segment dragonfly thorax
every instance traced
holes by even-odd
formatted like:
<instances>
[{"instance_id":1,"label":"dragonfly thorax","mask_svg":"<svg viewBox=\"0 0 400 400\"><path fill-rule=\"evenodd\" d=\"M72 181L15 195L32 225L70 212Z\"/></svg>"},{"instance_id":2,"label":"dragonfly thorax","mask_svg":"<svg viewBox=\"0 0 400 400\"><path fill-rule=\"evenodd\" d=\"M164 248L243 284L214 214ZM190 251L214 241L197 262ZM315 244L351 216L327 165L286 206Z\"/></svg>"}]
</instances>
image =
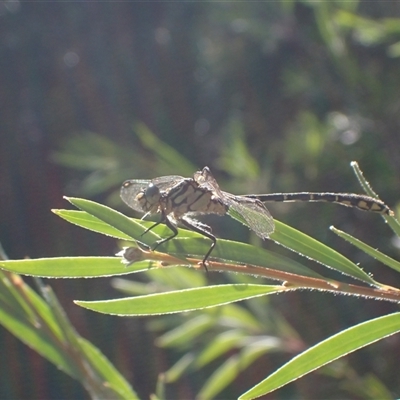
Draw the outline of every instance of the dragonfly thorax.
<instances>
[{"instance_id":1,"label":"dragonfly thorax","mask_svg":"<svg viewBox=\"0 0 400 400\"><path fill-rule=\"evenodd\" d=\"M202 187L195 180L188 178L183 180L170 189L167 196L165 196L165 209L162 210L167 214L172 213L176 219L178 219L185 214L189 213L198 214L210 214L208 213L223 215L227 213L227 206L218 198L208 188Z\"/></svg>"}]
</instances>

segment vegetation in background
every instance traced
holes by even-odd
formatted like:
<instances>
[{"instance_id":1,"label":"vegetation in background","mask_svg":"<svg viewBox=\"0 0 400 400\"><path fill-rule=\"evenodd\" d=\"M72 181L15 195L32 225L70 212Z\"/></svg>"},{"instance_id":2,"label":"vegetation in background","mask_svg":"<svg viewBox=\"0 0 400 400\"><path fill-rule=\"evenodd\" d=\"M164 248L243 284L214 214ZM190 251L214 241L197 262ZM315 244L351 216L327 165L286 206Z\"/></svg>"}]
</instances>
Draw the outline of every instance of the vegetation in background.
<instances>
[{"instance_id":1,"label":"vegetation in background","mask_svg":"<svg viewBox=\"0 0 400 400\"><path fill-rule=\"evenodd\" d=\"M118 250L114 239L69 226L48 211L65 207L62 196L88 197L121 208L116 188L127 178L148 178L170 174L189 176L197 169L208 164L224 189L237 194L295 191L359 192L348 164L356 159L383 200L398 212L399 172L399 8L395 2L334 2L284 1L253 3L30 3L6 2L1 5L0 86L2 132L0 148L2 197L1 240L11 259L96 255L109 257ZM62 320L51 303L45 304L15 276L4 280L3 304L24 328L7 326L16 336L29 329L50 345L48 350L63 360L66 373L80 377L79 362L84 362L100 389L108 372L117 374L128 392L130 382L142 399L158 388L159 398L191 398L196 393L215 398L235 397L262 380L294 356L333 335L351 327L374 332L366 321L387 327L396 308L394 304L312 292L293 292L258 298L205 311L140 318L115 318L85 311L73 304L74 298L92 302L117 296L108 279L48 280L76 330L62 336L58 327ZM398 270L381 265L399 257L398 237L378 217L331 205L270 205L272 215L319 240L362 267L377 282L398 287ZM282 397L327 398L391 398L400 392L397 373L398 335L322 369L308 380L307 376L276 393ZM10 398L78 398L86 396L80 387L3 331L4 355L0 395ZM129 282L115 277L113 287L141 295L205 286L203 272L170 268L137 274ZM211 220L214 231L221 238L250 243L261 251L263 247L304 266L329 280L348 279L253 236L248 230L228 218ZM209 285L261 283L243 275L209 273ZM35 330L38 325L36 315L24 302L34 300L49 324L47 331ZM332 225L370 246L353 241L354 249L327 229ZM116 371L81 335L97 345L120 372ZM70 356L81 346L87 346L80 360ZM60 344L71 353L55 350ZM168 336L180 324L181 332ZM103 360L94 363L89 354ZM213 348L221 346L219 357ZM12 288L18 282L20 292ZM351 342L339 336L337 341Z\"/></svg>"},{"instance_id":2,"label":"vegetation in background","mask_svg":"<svg viewBox=\"0 0 400 400\"><path fill-rule=\"evenodd\" d=\"M177 381L182 375L209 367L223 356L226 358L201 385L199 391L190 397L205 399L215 398L226 388L230 393L229 398L238 396L231 386L241 373L262 357L273 352L284 353L300 339L277 313L271 321L268 304L259 297L271 294L308 289L400 302L400 289L380 283L348 259L314 239L277 221L275 230L269 237L275 242L299 254L360 281L365 285L350 284L321 276L286 257L254 247L220 239L208 264L208 271L234 272L239 273L232 279L226 278L234 283L207 285L199 270L202 258L207 250L207 239L196 233L181 229L177 237L159 246L156 251L149 250L154 242L165 236L166 226L159 226L142 235L151 224L128 218L122 214L92 201L71 198L67 199L82 211L54 210L60 217L79 226L123 240L132 246L124 249L120 254L123 258L79 257L3 261L0 266L11 272L50 278L82 278L105 277L145 271L156 285L149 290L147 285L120 279L113 284L119 289L137 296L97 301L76 301L77 305L102 313L121 316L156 316L193 311L180 318L162 320L157 324L161 334L155 343L162 348L171 348L184 354L160 379L161 386ZM49 288L40 288L49 308L24 285L17 285L13 275L7 274L3 279L10 295L2 323L21 339L66 372L82 382L93 398L137 398L135 394L126 382L102 356L78 335L64 316L55 297ZM279 369L251 387L241 395L240 399L252 399L268 393L352 352L400 331L400 314L393 313L348 328L304 351ZM337 234L394 270L400 273L400 263L345 233L334 229ZM180 270L169 276L164 267L190 265L198 271ZM400 238L400 225L393 216L384 217ZM248 309L231 303L249 299L255 304ZM276 286L260 284L260 277L283 282ZM355 170L365 188L374 194L355 164ZM386 389L381 387L379 397L386 396ZM157 398L165 398L158 387ZM23 316L16 311L23 306ZM270 327L271 322L282 330ZM222 306L222 310L214 310L215 306Z\"/></svg>"}]
</instances>

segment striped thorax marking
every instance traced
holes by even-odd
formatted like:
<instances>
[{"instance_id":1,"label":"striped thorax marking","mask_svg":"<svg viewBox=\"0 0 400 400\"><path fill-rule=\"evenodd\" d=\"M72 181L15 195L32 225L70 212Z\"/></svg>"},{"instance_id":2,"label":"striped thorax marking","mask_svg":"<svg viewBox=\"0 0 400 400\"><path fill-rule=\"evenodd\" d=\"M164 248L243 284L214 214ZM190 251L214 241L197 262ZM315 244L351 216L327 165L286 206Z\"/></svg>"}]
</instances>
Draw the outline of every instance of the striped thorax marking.
<instances>
[{"instance_id":1,"label":"striped thorax marking","mask_svg":"<svg viewBox=\"0 0 400 400\"><path fill-rule=\"evenodd\" d=\"M222 200L216 197L212 192L212 191L206 188L201 188L197 182L190 178L191 179L186 179L172 188L168 193L166 197L166 213L173 212L174 216L178 218L186 213L207 214L215 214L224 215L227 211L227 206L223 204Z\"/></svg>"},{"instance_id":2,"label":"striped thorax marking","mask_svg":"<svg viewBox=\"0 0 400 400\"><path fill-rule=\"evenodd\" d=\"M198 183L191 178L187 178L178 183L167 191L161 192L157 186L151 183L137 194L136 199L142 208L144 212L148 212L152 214L158 212L163 212L167 215L173 213L174 217L178 218L185 214L190 213L203 214L208 213L223 215L227 213L227 208L220 199L216 198L211 191L205 188L200 188Z\"/></svg>"}]
</instances>

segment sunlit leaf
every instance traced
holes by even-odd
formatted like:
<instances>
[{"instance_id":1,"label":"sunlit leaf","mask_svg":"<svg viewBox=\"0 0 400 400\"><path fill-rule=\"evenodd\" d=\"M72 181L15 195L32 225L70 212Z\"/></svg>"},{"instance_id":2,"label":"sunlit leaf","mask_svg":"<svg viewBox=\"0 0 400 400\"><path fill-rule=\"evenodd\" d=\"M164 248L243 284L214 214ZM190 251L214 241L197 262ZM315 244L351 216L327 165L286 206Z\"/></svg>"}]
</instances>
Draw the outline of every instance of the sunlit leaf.
<instances>
[{"instance_id":1,"label":"sunlit leaf","mask_svg":"<svg viewBox=\"0 0 400 400\"><path fill-rule=\"evenodd\" d=\"M396 333L400 332L400 313L393 314L381 317L362 323L347 329L321 342L294 358L264 380L239 397L242 400L253 399L273 391L335 360L370 344Z\"/></svg>"},{"instance_id":2,"label":"sunlit leaf","mask_svg":"<svg viewBox=\"0 0 400 400\"><path fill-rule=\"evenodd\" d=\"M342 238L346 240L367 254L379 261L400 273L400 262L399 262L377 250L348 234L333 227L329 228L336 234Z\"/></svg>"},{"instance_id":3,"label":"sunlit leaf","mask_svg":"<svg viewBox=\"0 0 400 400\"><path fill-rule=\"evenodd\" d=\"M281 286L237 284L228 284L175 291L131 298L127 298L104 301L75 301L78 305L98 312L116 315L126 316L143 315L154 315L196 310L217 306L264 295L276 293L287 289Z\"/></svg>"},{"instance_id":4,"label":"sunlit leaf","mask_svg":"<svg viewBox=\"0 0 400 400\"><path fill-rule=\"evenodd\" d=\"M148 261L142 261L126 266L122 263L120 258L116 257L60 257L56 258L28 259L0 261L0 267L12 272L39 277L60 278L84 278L103 277L128 274L134 272L146 270L153 265Z\"/></svg>"},{"instance_id":5,"label":"sunlit leaf","mask_svg":"<svg viewBox=\"0 0 400 400\"><path fill-rule=\"evenodd\" d=\"M313 238L305 234L278 221L275 221L276 227L275 232L271 235L271 239L297 253L319 262L329 267L337 270L345 274L361 280L370 284L378 285L370 276L354 263L336 251Z\"/></svg>"}]
</instances>

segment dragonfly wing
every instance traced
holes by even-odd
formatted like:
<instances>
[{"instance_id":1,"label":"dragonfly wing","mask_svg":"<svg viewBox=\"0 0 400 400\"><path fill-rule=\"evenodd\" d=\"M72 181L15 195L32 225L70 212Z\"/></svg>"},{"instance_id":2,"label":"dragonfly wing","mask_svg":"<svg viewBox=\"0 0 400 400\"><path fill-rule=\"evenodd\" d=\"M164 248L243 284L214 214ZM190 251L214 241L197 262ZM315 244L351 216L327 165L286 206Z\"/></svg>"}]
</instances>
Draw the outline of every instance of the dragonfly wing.
<instances>
[{"instance_id":1,"label":"dragonfly wing","mask_svg":"<svg viewBox=\"0 0 400 400\"><path fill-rule=\"evenodd\" d=\"M184 177L173 175L169 176L164 176L152 179L151 182L153 185L157 186L160 190L161 191L169 189L177 183L185 179Z\"/></svg>"},{"instance_id":2,"label":"dragonfly wing","mask_svg":"<svg viewBox=\"0 0 400 400\"><path fill-rule=\"evenodd\" d=\"M173 175L174 176L165 176L148 180L144 180L138 179L128 180L124 182L121 188L120 195L123 201L131 208L136 211L143 213L142 207L137 200L137 195L148 188L150 184L158 187L160 191L167 190L178 182L185 178L182 177Z\"/></svg>"},{"instance_id":3,"label":"dragonfly wing","mask_svg":"<svg viewBox=\"0 0 400 400\"><path fill-rule=\"evenodd\" d=\"M227 199L229 194L229 204L228 214L235 219L247 226L252 230L260 237L264 239L268 238L270 234L274 232L275 226L272 216L264 205L260 202L256 200L254 201L249 201L250 199L243 198L237 199L237 197L224 192L223 193Z\"/></svg>"},{"instance_id":4,"label":"dragonfly wing","mask_svg":"<svg viewBox=\"0 0 400 400\"><path fill-rule=\"evenodd\" d=\"M148 187L151 182L150 180L127 180L122 184L120 194L121 199L125 202L128 206L136 211L143 213L143 210L136 198L139 192L141 192L144 188Z\"/></svg>"},{"instance_id":5,"label":"dragonfly wing","mask_svg":"<svg viewBox=\"0 0 400 400\"><path fill-rule=\"evenodd\" d=\"M215 194L220 197L222 196L222 192L218 184L208 167L204 167L202 171L197 171L194 175L194 180L198 183L200 188L205 188L212 191Z\"/></svg>"},{"instance_id":6,"label":"dragonfly wing","mask_svg":"<svg viewBox=\"0 0 400 400\"><path fill-rule=\"evenodd\" d=\"M273 232L275 227L273 219L269 212L262 202L256 199L241 197L243 196L236 196L221 190L217 182L208 167L206 167L194 174L194 180L198 183L200 187L204 187L212 191L214 195L220 199L224 204L228 206L228 214L232 217L250 228L260 237L264 239L269 237L269 235Z\"/></svg>"}]
</instances>

